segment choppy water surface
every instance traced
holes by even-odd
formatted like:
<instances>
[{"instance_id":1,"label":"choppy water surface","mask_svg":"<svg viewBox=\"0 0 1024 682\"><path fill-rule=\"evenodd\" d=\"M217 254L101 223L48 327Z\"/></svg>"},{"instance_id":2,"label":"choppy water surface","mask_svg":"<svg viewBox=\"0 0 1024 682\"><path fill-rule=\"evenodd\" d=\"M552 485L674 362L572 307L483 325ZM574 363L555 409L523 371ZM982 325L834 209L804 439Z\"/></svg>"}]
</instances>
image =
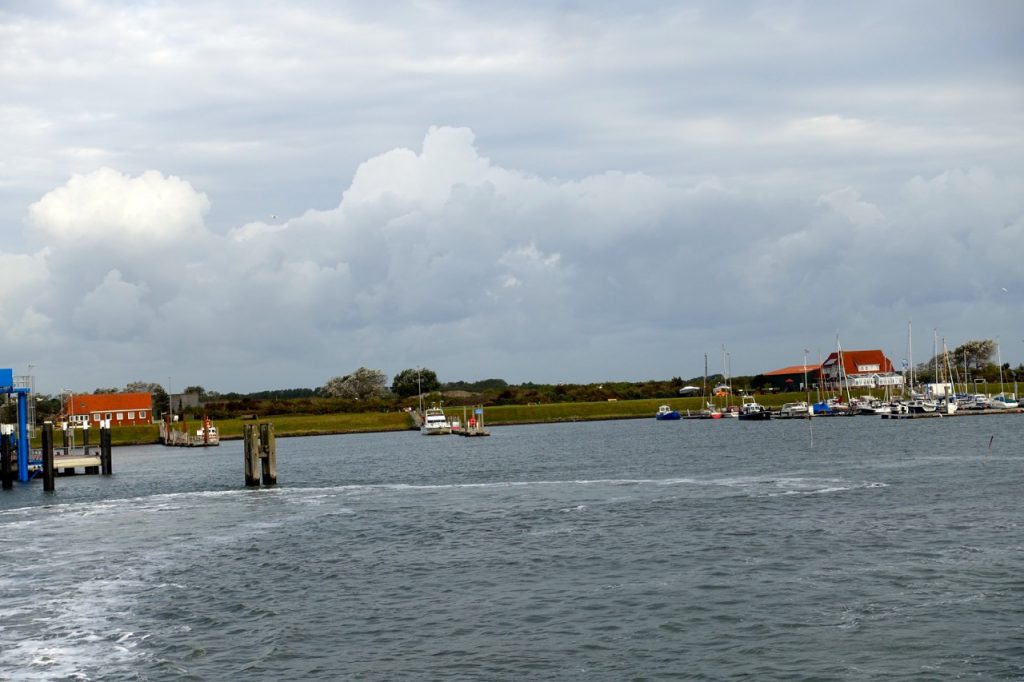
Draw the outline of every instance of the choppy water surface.
<instances>
[{"instance_id":1,"label":"choppy water surface","mask_svg":"<svg viewBox=\"0 0 1024 682\"><path fill-rule=\"evenodd\" d=\"M1001 416L901 422L870 418L824 419L808 422L609 422L497 428L490 439L428 438L412 433L278 440L279 488L244 490L241 444L233 441L207 452L144 447L114 450L114 477L59 478L55 495L44 494L38 482L0 495L0 679L490 680L763 679L1024 679L1023 417Z\"/></svg>"}]
</instances>

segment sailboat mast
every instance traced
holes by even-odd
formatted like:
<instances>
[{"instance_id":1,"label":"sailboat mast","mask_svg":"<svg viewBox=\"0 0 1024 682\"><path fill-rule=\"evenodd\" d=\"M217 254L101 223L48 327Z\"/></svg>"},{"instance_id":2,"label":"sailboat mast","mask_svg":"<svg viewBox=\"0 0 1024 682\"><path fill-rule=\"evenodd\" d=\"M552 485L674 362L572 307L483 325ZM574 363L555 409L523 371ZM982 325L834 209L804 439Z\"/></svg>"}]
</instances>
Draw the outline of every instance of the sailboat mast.
<instances>
[{"instance_id":1,"label":"sailboat mast","mask_svg":"<svg viewBox=\"0 0 1024 682\"><path fill-rule=\"evenodd\" d=\"M912 352L912 321L908 321L908 359L910 378L909 389L911 396L913 396L915 379L914 366Z\"/></svg>"},{"instance_id":2,"label":"sailboat mast","mask_svg":"<svg viewBox=\"0 0 1024 682\"><path fill-rule=\"evenodd\" d=\"M997 349L997 361L999 365L999 371L1000 387L999 392L1002 396L1004 394L1003 381L1003 372L1001 358L1000 346L998 336L996 341Z\"/></svg>"},{"instance_id":3,"label":"sailboat mast","mask_svg":"<svg viewBox=\"0 0 1024 682\"><path fill-rule=\"evenodd\" d=\"M702 387L702 394L706 402L707 397L706 388L707 384L708 364L708 357L706 352L704 355L704 375Z\"/></svg>"},{"instance_id":4,"label":"sailboat mast","mask_svg":"<svg viewBox=\"0 0 1024 682\"><path fill-rule=\"evenodd\" d=\"M841 380L845 389L847 400L847 405L849 405L852 401L849 385L848 376L845 370L845 361L839 339L839 336L837 332L836 340L837 350L837 354L841 375Z\"/></svg>"}]
</instances>

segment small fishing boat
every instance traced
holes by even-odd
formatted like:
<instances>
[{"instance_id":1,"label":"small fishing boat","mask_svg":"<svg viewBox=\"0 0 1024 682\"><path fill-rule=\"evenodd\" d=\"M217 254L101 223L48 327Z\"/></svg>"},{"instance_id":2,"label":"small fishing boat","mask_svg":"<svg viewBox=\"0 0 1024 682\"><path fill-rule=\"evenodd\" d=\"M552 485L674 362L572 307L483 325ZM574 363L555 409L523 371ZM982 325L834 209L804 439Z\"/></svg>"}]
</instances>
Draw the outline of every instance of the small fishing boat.
<instances>
[{"instance_id":1,"label":"small fishing boat","mask_svg":"<svg viewBox=\"0 0 1024 682\"><path fill-rule=\"evenodd\" d=\"M989 400L989 406L994 409L1014 409L1019 407L1019 402L1013 394L1009 395L1001 394L993 397Z\"/></svg>"},{"instance_id":2,"label":"small fishing boat","mask_svg":"<svg viewBox=\"0 0 1024 682\"><path fill-rule=\"evenodd\" d=\"M434 406L425 410L423 422L421 428L421 435L448 435L452 433L452 428L451 424L440 407Z\"/></svg>"},{"instance_id":3,"label":"small fishing boat","mask_svg":"<svg viewBox=\"0 0 1024 682\"><path fill-rule=\"evenodd\" d=\"M771 418L771 412L766 408L758 403L752 398L748 399L744 397L744 401L738 415L737 416L739 420L767 420Z\"/></svg>"},{"instance_id":4,"label":"small fishing boat","mask_svg":"<svg viewBox=\"0 0 1024 682\"><path fill-rule=\"evenodd\" d=\"M182 421L182 429L175 429L169 413L160 424L159 429L160 440L164 445L180 447L214 447L219 445L219 432L208 417L204 416L202 426L196 430L194 435L190 434L186 424Z\"/></svg>"},{"instance_id":5,"label":"small fishing boat","mask_svg":"<svg viewBox=\"0 0 1024 682\"><path fill-rule=\"evenodd\" d=\"M673 409L668 405L661 405L655 415L656 420L677 420L681 419L681 415L678 411Z\"/></svg>"},{"instance_id":6,"label":"small fishing boat","mask_svg":"<svg viewBox=\"0 0 1024 682\"><path fill-rule=\"evenodd\" d=\"M781 419L799 419L810 418L813 413L813 408L807 402L801 401L802 402L785 403L780 409L778 413L775 417Z\"/></svg>"}]
</instances>

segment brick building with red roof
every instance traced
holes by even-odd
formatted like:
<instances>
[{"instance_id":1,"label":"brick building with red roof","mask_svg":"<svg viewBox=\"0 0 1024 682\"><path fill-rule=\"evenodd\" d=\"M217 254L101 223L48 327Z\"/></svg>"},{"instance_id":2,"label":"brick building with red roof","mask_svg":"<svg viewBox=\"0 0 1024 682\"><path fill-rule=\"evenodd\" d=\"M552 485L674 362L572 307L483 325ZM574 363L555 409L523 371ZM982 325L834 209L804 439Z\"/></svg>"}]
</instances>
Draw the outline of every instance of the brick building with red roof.
<instances>
[{"instance_id":1,"label":"brick building with red roof","mask_svg":"<svg viewBox=\"0 0 1024 682\"><path fill-rule=\"evenodd\" d=\"M92 427L99 427L102 420L109 420L111 425L133 425L150 424L152 420L152 397L150 393L140 393L74 394L69 395L65 403L65 415L68 421L76 425L88 424Z\"/></svg>"}]
</instances>

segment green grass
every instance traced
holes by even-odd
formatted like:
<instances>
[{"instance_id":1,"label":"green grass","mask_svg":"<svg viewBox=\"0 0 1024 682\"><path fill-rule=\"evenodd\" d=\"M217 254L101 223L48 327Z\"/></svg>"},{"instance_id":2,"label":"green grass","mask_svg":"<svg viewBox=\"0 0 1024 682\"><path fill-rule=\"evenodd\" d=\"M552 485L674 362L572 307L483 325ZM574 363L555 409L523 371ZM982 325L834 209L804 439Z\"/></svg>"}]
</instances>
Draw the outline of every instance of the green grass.
<instances>
[{"instance_id":1,"label":"green grass","mask_svg":"<svg viewBox=\"0 0 1024 682\"><path fill-rule=\"evenodd\" d=\"M652 418L660 405L667 404L683 413L701 411L706 401L701 397L683 398L628 400L498 406L486 407L484 417L485 425L492 426L510 424L641 418ZM273 422L277 437L394 431L406 430L412 426L411 417L404 411L388 412L340 413L321 415L267 415L259 420L228 419L215 421L223 440L241 438L246 423ZM112 444L118 445L158 443L158 425L112 427ZM787 393L755 396L758 402L775 410L785 403L807 400L807 393ZM460 406L445 407L446 415L462 419L464 409ZM99 441L99 431L93 428L90 432L90 443L96 445ZM59 430L55 435L55 448L63 445ZM714 398L715 404L721 407L725 405L725 398ZM189 422L189 429L199 428L199 419ZM740 397L729 398L731 405L740 404ZM33 439L33 447L39 447L39 436ZM81 433L76 438L77 444L81 444ZM472 412L466 408L466 416Z\"/></svg>"},{"instance_id":2,"label":"green grass","mask_svg":"<svg viewBox=\"0 0 1024 682\"><path fill-rule=\"evenodd\" d=\"M310 435L408 430L413 425L410 416L403 412L369 412L365 413L341 413L321 415L270 415L258 421L274 423L275 437ZM222 439L241 438L246 423L258 423L257 420L229 419L215 422Z\"/></svg>"}]
</instances>

